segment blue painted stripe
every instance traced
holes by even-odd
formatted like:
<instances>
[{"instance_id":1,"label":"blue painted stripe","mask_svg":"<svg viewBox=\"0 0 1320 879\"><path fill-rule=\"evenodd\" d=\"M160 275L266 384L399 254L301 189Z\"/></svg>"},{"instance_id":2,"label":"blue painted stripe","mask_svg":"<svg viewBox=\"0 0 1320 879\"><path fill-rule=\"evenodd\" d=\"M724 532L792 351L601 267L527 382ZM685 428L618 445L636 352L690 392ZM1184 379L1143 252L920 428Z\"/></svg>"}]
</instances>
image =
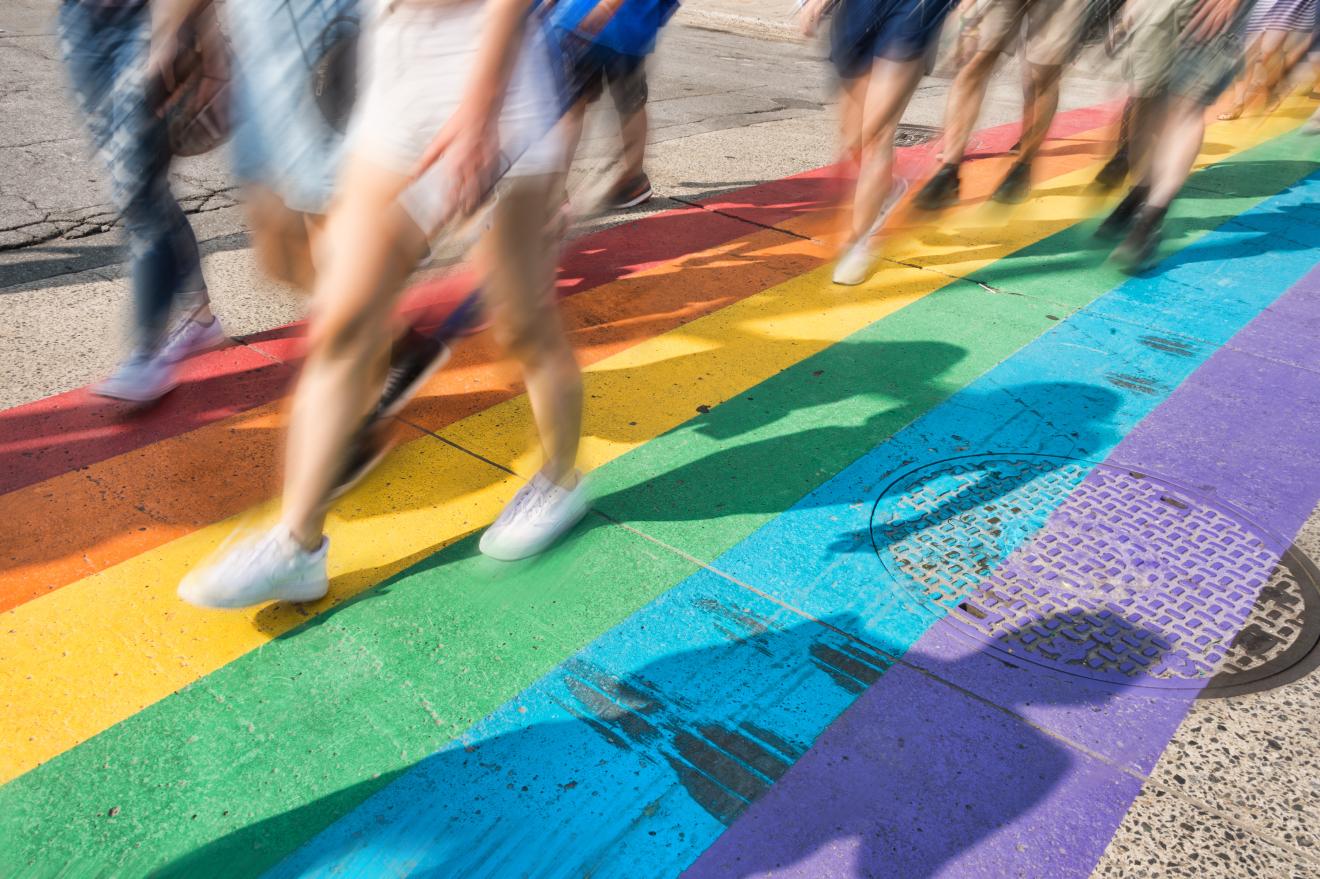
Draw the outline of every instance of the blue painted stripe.
<instances>
[{"instance_id":1,"label":"blue painted stripe","mask_svg":"<svg viewBox=\"0 0 1320 879\"><path fill-rule=\"evenodd\" d=\"M473 729L317 837L274 872L273 876L402 874L596 876L669 875L691 863L747 801L756 796L882 671L885 661L827 627L810 622L704 571L681 583ZM1320 250L1308 245L1280 254L1252 256L1245 244L1256 230L1232 225L1208 235L1168 263L1164 278L1132 280L1088 307L871 452L718 559L717 566L836 626L901 655L933 621L884 578L867 543L869 503L887 476L913 462L960 454L970 447L1102 457L1221 343L1312 266ZM1150 298L1175 275L1187 303L1178 334L1159 328L1172 345L1150 345ZM1242 289L1237 321L1214 309L1214 285L1196 281L1224 275L1217 260L1236 256L1231 276L1257 274L1257 285ZM1312 180L1260 205L1250 216L1317 199L1320 184ZM1117 374L1142 377L1153 393L1128 390L1110 381ZM884 322L852 337L859 341L879 337Z\"/></svg>"}]
</instances>

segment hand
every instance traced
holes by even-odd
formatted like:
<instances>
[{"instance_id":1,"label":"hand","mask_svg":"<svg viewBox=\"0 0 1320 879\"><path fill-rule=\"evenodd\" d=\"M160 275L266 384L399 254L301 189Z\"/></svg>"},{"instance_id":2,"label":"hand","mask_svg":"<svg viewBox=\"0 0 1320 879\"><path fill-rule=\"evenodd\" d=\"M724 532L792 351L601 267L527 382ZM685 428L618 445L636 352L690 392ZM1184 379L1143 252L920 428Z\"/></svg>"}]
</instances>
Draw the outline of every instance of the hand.
<instances>
[{"instance_id":1,"label":"hand","mask_svg":"<svg viewBox=\"0 0 1320 879\"><path fill-rule=\"evenodd\" d=\"M611 19L617 10L618 6L622 0L600 0L590 11L587 15L582 18L576 29L580 32L587 35L597 35Z\"/></svg>"},{"instance_id":2,"label":"hand","mask_svg":"<svg viewBox=\"0 0 1320 879\"><path fill-rule=\"evenodd\" d=\"M1195 42L1209 41L1223 33L1235 14L1241 0L1201 0L1187 27L1186 37Z\"/></svg>"},{"instance_id":3,"label":"hand","mask_svg":"<svg viewBox=\"0 0 1320 879\"><path fill-rule=\"evenodd\" d=\"M190 23L215 14L210 5L210 0L155 0L151 5L151 31L147 62L147 80L156 84L163 97L172 94L179 85L177 72L175 66L180 48L181 34ZM157 106L157 113L163 114L165 109Z\"/></svg>"},{"instance_id":4,"label":"hand","mask_svg":"<svg viewBox=\"0 0 1320 879\"><path fill-rule=\"evenodd\" d=\"M483 102L478 106L470 99L465 101L443 126L424 152L413 173L414 178L419 177L438 161L443 160L451 184L455 210L462 216L470 215L481 205L488 190L499 153L498 119L489 103Z\"/></svg>"},{"instance_id":5,"label":"hand","mask_svg":"<svg viewBox=\"0 0 1320 879\"><path fill-rule=\"evenodd\" d=\"M804 36L811 37L815 35L820 21L831 4L833 0L808 0L799 9L797 14L801 31Z\"/></svg>"},{"instance_id":6,"label":"hand","mask_svg":"<svg viewBox=\"0 0 1320 879\"><path fill-rule=\"evenodd\" d=\"M178 85L175 69L175 65L180 45L178 29L171 29L167 32L153 33L148 54L146 75L149 86L149 99L153 102L155 114L162 117L168 108L166 99L174 93ZM159 90L153 95L150 91L152 85Z\"/></svg>"}]
</instances>

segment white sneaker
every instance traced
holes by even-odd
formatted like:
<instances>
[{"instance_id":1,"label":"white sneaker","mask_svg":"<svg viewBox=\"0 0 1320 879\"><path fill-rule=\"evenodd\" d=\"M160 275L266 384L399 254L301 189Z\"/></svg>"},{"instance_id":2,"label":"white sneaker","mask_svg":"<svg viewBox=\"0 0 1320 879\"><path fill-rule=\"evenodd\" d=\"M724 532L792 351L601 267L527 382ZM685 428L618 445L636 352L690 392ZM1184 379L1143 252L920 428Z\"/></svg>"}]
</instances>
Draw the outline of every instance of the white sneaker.
<instances>
[{"instance_id":1,"label":"white sneaker","mask_svg":"<svg viewBox=\"0 0 1320 879\"><path fill-rule=\"evenodd\" d=\"M203 324L196 320L194 311L180 318L168 334L160 352L160 356L169 358L170 362L177 364L188 357L218 347L228 340L218 319L213 316L209 323Z\"/></svg>"},{"instance_id":2,"label":"white sneaker","mask_svg":"<svg viewBox=\"0 0 1320 879\"><path fill-rule=\"evenodd\" d=\"M833 273L832 280L834 284L849 286L859 285L869 277L873 258L870 246L870 239L868 235L854 243L839 257Z\"/></svg>"},{"instance_id":3,"label":"white sneaker","mask_svg":"<svg viewBox=\"0 0 1320 879\"><path fill-rule=\"evenodd\" d=\"M243 537L227 545L183 579L178 588L179 597L190 604L206 608L241 608L278 600L297 602L316 601L328 593L326 562L329 540L325 537L316 551L305 551L284 527L280 526L263 534Z\"/></svg>"},{"instance_id":4,"label":"white sneaker","mask_svg":"<svg viewBox=\"0 0 1320 879\"><path fill-rule=\"evenodd\" d=\"M906 178L895 177L878 215L865 235L848 247L838 260L832 277L833 283L848 286L859 285L869 277L874 256L870 246L870 239L878 232L899 202L906 194L910 185Z\"/></svg>"},{"instance_id":5,"label":"white sneaker","mask_svg":"<svg viewBox=\"0 0 1320 879\"><path fill-rule=\"evenodd\" d=\"M176 387L178 383L174 361L158 353L153 354L143 349L136 349L107 379L92 387L92 393L105 397L142 404L155 401Z\"/></svg>"},{"instance_id":6,"label":"white sneaker","mask_svg":"<svg viewBox=\"0 0 1320 879\"><path fill-rule=\"evenodd\" d=\"M521 488L494 523L483 534L479 546L482 553L497 560L512 561L529 557L543 551L573 527L590 509L588 482L581 474L577 474L577 485L572 489L565 489L538 473L530 482Z\"/></svg>"}]
</instances>

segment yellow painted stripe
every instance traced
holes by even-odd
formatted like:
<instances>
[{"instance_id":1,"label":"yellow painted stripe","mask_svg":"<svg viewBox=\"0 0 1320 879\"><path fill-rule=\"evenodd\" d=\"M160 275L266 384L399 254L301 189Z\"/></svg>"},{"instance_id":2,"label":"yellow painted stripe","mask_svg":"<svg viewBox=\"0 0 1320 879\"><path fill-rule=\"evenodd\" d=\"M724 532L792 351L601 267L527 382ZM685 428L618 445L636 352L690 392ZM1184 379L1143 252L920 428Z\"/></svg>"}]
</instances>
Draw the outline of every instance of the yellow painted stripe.
<instances>
[{"instance_id":1,"label":"yellow painted stripe","mask_svg":"<svg viewBox=\"0 0 1320 879\"><path fill-rule=\"evenodd\" d=\"M305 621L308 617L382 580L490 521L517 487L515 480L431 439L404 444L369 483L340 504L327 526L332 542L332 594L319 605L299 610L275 606L234 613L201 612L176 600L173 587L188 568L218 545L234 527L233 519L212 525L4 613L0 627L0 685L6 722L0 728L0 782L7 781ZM698 405L719 403L946 284L947 278L889 261L865 286L834 288L827 265L595 364L586 372L587 414L584 462L596 467L689 419ZM1008 218L987 208L971 208L895 237L886 249L893 259L906 260L947 252L961 260L940 270L963 275L1091 215L1100 205L1088 188L1095 169L1087 168L1051 181L1050 196L1022 206ZM525 399L518 398L459 422L447 431L454 438L531 470L524 448L530 425ZM1215 140L1236 153L1296 126L1297 113L1256 128L1239 127L1217 133ZM247 429L275 429L274 416Z\"/></svg>"}]
</instances>

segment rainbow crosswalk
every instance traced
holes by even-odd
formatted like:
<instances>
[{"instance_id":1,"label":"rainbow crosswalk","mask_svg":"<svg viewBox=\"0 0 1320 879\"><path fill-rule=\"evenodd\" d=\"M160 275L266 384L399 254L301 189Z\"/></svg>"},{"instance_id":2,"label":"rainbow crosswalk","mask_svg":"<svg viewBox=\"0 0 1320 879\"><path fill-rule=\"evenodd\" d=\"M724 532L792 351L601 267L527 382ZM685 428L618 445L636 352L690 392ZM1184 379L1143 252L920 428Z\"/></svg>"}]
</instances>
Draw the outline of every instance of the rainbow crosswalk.
<instances>
[{"instance_id":1,"label":"rainbow crosswalk","mask_svg":"<svg viewBox=\"0 0 1320 879\"><path fill-rule=\"evenodd\" d=\"M902 215L879 272L862 288L833 287L821 236L830 225L831 169L773 182L581 239L560 274L565 319L586 371L585 463L595 470L600 511L543 560L498 566L475 553L475 536L532 470L526 400L489 338L474 337L401 418L399 450L332 514L332 595L316 605L217 615L180 604L173 585L240 521L269 510L281 420L279 400L299 353L295 331L276 331L198 360L194 384L140 424L125 424L81 390L0 414L0 511L5 521L0 637L0 839L0 875L705 876L1089 876L1193 698L1003 673L886 578L869 544L867 517L889 475L972 450L1025 452L1129 463L1209 487L1290 540L1320 501L1314 426L1271 397L1283 385L1301 401L1320 395L1295 369L1316 367L1304 334L1320 320L1319 158L1295 129L1310 109L1298 100L1268 119L1212 126L1201 166L1171 214L1161 271L1131 280L1105 265L1091 231L1106 202L1089 185L1108 142L1114 106L1064 113L1040 169L1040 196L1008 214L983 203L1007 159L977 161L964 184L969 202L937 221ZM1071 501L1064 490L1016 535L1027 547ZM462 290L460 280L433 288L412 307L443 311ZM1016 132L1004 127L982 137L989 150L1006 148Z\"/></svg>"}]
</instances>

